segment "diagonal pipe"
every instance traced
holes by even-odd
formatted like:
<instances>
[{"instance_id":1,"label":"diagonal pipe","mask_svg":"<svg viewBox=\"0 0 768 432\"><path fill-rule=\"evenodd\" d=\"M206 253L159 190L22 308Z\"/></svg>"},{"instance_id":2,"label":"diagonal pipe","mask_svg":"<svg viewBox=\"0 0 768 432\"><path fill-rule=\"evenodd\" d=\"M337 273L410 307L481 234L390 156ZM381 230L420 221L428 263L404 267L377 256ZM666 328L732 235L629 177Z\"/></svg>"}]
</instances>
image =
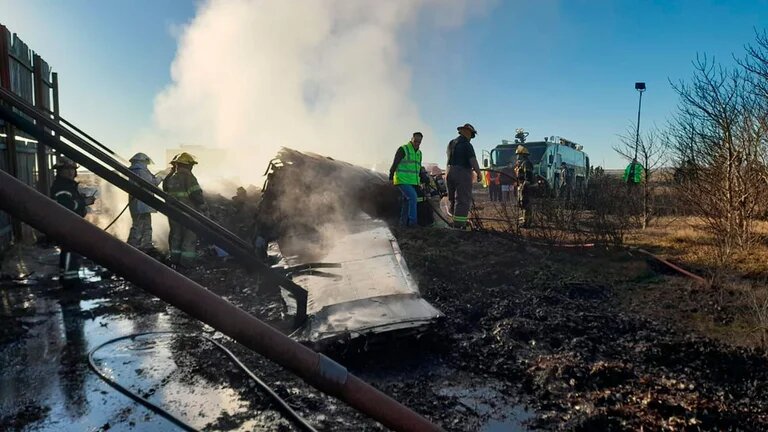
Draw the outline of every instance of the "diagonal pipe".
<instances>
[{"instance_id":1,"label":"diagonal pipe","mask_svg":"<svg viewBox=\"0 0 768 432\"><path fill-rule=\"evenodd\" d=\"M86 256L152 294L293 372L324 393L337 397L371 418L396 431L437 431L441 429L413 411L351 374L340 364L296 342L198 284L101 230L0 169L0 208L46 234L68 248Z\"/></svg>"},{"instance_id":2,"label":"diagonal pipe","mask_svg":"<svg viewBox=\"0 0 768 432\"><path fill-rule=\"evenodd\" d=\"M37 122L37 125L10 108L0 103L0 118L4 118L19 128L36 137L39 142L58 151L114 185L151 206L170 218L177 221L203 238L217 244L241 262L247 269L261 273L268 282L286 289L295 297L297 304L297 311L294 325L299 326L306 320L307 292L302 287L271 269L257 258L250 246L233 234L167 194L155 186L137 176L127 168L102 151L50 120L47 114L38 111L12 93L0 87L0 99L23 111ZM77 144L80 150L58 138L63 137ZM41 125L56 132L59 137L51 135Z\"/></svg>"}]
</instances>

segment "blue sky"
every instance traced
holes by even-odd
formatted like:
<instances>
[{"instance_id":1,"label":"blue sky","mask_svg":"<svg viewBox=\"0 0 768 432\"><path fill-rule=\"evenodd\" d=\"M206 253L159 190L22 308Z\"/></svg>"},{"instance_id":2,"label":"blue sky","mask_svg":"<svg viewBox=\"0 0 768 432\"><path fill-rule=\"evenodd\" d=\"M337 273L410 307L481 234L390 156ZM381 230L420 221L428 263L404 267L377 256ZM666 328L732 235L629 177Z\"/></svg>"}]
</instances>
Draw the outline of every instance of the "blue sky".
<instances>
[{"instance_id":1,"label":"blue sky","mask_svg":"<svg viewBox=\"0 0 768 432\"><path fill-rule=\"evenodd\" d=\"M768 22L768 0L738 1L542 1L498 1L488 13L470 16L461 27L434 31L434 26L418 24L430 21L427 11L401 35L404 59L413 70L412 96L422 117L438 135L425 138L425 145L443 148L460 123L471 122L480 130L474 146L489 149L503 138L511 138L516 127L525 127L535 139L556 134L583 144L594 163L613 168L624 164L610 148L636 117L637 101L634 81L645 81L649 87L643 98L642 126L663 125L678 101L668 82L691 76L691 62L698 53L707 53L728 64L754 37L754 29ZM85 0L49 1L37 0L0 0L0 22L16 32L60 73L62 115L117 150L151 124L154 96L170 82L170 65L175 55L177 29L194 17L197 2L180 0L103 1Z\"/></svg>"}]
</instances>

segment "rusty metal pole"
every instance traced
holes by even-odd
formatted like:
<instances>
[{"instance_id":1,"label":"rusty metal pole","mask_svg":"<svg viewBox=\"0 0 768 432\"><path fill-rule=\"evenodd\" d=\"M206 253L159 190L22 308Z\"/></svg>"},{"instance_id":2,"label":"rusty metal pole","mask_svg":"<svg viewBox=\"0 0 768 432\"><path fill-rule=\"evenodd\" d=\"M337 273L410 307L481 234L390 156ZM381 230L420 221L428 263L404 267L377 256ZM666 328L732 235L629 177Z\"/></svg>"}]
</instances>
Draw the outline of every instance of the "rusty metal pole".
<instances>
[{"instance_id":1,"label":"rusty metal pole","mask_svg":"<svg viewBox=\"0 0 768 432\"><path fill-rule=\"evenodd\" d=\"M43 111L48 111L46 104L50 97L45 93L50 90L46 81L47 77L43 78L43 59L38 55L34 53L33 58L34 102L35 106L39 108ZM41 142L37 142L37 167L38 171L37 184L37 189L43 194L48 194L50 189L50 181L49 176L50 168L48 162L48 153L46 145Z\"/></svg>"},{"instance_id":2,"label":"rusty metal pole","mask_svg":"<svg viewBox=\"0 0 768 432\"><path fill-rule=\"evenodd\" d=\"M0 208L46 234L68 248L86 256L122 276L127 280L255 351L295 373L317 389L342 400L363 413L396 431L437 431L441 429L413 411L351 374L340 364L296 342L198 284L96 227L5 172L0 171Z\"/></svg>"}]
</instances>

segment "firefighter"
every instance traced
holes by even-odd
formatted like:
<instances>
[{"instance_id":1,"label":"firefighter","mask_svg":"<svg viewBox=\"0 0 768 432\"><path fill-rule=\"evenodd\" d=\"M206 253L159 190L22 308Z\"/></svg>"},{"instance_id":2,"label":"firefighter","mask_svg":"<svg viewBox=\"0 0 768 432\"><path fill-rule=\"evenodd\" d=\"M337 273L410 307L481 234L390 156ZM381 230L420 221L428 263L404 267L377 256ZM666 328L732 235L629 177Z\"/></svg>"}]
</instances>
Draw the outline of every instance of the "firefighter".
<instances>
[{"instance_id":1,"label":"firefighter","mask_svg":"<svg viewBox=\"0 0 768 432\"><path fill-rule=\"evenodd\" d=\"M132 224L128 239L128 244L144 252L148 252L153 249L152 236L151 214L157 212L153 208L132 196L129 199L129 209L132 220ZM148 165L153 163L151 159L145 154L140 152L135 154L130 160L131 164L129 169L140 178L156 186L162 181L162 172L155 176L148 170Z\"/></svg>"},{"instance_id":2,"label":"firefighter","mask_svg":"<svg viewBox=\"0 0 768 432\"><path fill-rule=\"evenodd\" d=\"M51 186L50 195L58 203L82 217L86 215L87 211L86 207L93 204L95 200L93 196L84 196L78 189L78 183L75 181L78 165L66 157L59 157L56 164L52 167L56 170L56 176ZM59 263L61 284L66 289L77 288L80 284L79 270L83 259L80 255L61 247Z\"/></svg>"},{"instance_id":3,"label":"firefighter","mask_svg":"<svg viewBox=\"0 0 768 432\"><path fill-rule=\"evenodd\" d=\"M423 138L422 132L414 132L410 141L398 148L395 155L389 174L389 178L398 188L401 194L401 203L400 224L403 226L417 226L417 189L420 183L420 174L422 167L422 153L419 148Z\"/></svg>"},{"instance_id":4,"label":"firefighter","mask_svg":"<svg viewBox=\"0 0 768 432\"><path fill-rule=\"evenodd\" d=\"M447 153L448 160L447 165L447 187L450 206L449 212L453 219L453 227L459 229L465 229L472 201L472 171L476 173L478 181L482 179L482 173L476 158L475 151L470 141L478 134L476 130L471 124L467 123L457 128L459 136L449 142Z\"/></svg>"},{"instance_id":5,"label":"firefighter","mask_svg":"<svg viewBox=\"0 0 768 432\"><path fill-rule=\"evenodd\" d=\"M236 195L231 198L234 209L238 214L244 208L248 198L246 189L241 186L236 189Z\"/></svg>"},{"instance_id":6,"label":"firefighter","mask_svg":"<svg viewBox=\"0 0 768 432\"><path fill-rule=\"evenodd\" d=\"M531 210L530 194L533 181L533 166L529 158L529 151L524 145L519 145L516 149L517 159L514 170L517 181L517 194L518 206L520 210L519 219L520 226L527 228L530 224Z\"/></svg>"},{"instance_id":7,"label":"firefighter","mask_svg":"<svg viewBox=\"0 0 768 432\"><path fill-rule=\"evenodd\" d=\"M184 152L174 157L171 163L173 167L171 173L165 180L163 184L163 190L173 197L199 211L206 212L206 206L201 188L191 171L196 162L193 156L188 153ZM190 267L194 265L197 257L196 249L197 237L195 233L169 218L170 231L169 236L170 262L181 267Z\"/></svg>"},{"instance_id":8,"label":"firefighter","mask_svg":"<svg viewBox=\"0 0 768 432\"><path fill-rule=\"evenodd\" d=\"M569 171L565 162L562 162L560 168L559 184L558 193L558 197L562 199L570 199L570 182L571 180Z\"/></svg>"}]
</instances>

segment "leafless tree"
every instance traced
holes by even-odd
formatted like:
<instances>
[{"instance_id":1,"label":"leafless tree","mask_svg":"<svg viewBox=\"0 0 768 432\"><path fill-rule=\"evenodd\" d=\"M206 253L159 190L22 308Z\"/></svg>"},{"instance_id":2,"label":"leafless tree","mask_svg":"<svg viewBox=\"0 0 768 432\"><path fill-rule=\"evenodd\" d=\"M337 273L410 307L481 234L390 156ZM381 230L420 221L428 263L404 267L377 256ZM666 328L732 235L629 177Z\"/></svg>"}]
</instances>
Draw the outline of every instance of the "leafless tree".
<instances>
[{"instance_id":1,"label":"leafless tree","mask_svg":"<svg viewBox=\"0 0 768 432\"><path fill-rule=\"evenodd\" d=\"M737 60L739 64L746 72L746 79L750 86L753 97L755 98L756 114L755 122L764 133L768 128L768 31L756 32L755 44L746 46L746 55L744 59ZM762 140L759 144L763 165L768 165L768 141L763 133ZM768 170L762 170L763 179L768 185Z\"/></svg>"},{"instance_id":2,"label":"leafless tree","mask_svg":"<svg viewBox=\"0 0 768 432\"><path fill-rule=\"evenodd\" d=\"M680 97L679 111L672 121L665 139L680 173L678 177L679 192L683 201L700 215L716 241L718 263L724 264L737 248L748 249L755 240L753 222L765 204L765 129L761 122L761 102L743 68L727 69L705 56L698 56L693 64L695 72L689 81L672 84Z\"/></svg>"},{"instance_id":3,"label":"leafless tree","mask_svg":"<svg viewBox=\"0 0 768 432\"><path fill-rule=\"evenodd\" d=\"M643 167L643 177L639 197L642 203L641 216L641 225L643 229L647 227L655 214L654 185L653 180L657 172L667 161L667 147L663 145L661 138L662 133L655 126L637 137L636 125L630 125L625 133L619 136L620 142L612 148L623 158L631 164L635 156L635 148L637 144L637 160Z\"/></svg>"}]
</instances>

